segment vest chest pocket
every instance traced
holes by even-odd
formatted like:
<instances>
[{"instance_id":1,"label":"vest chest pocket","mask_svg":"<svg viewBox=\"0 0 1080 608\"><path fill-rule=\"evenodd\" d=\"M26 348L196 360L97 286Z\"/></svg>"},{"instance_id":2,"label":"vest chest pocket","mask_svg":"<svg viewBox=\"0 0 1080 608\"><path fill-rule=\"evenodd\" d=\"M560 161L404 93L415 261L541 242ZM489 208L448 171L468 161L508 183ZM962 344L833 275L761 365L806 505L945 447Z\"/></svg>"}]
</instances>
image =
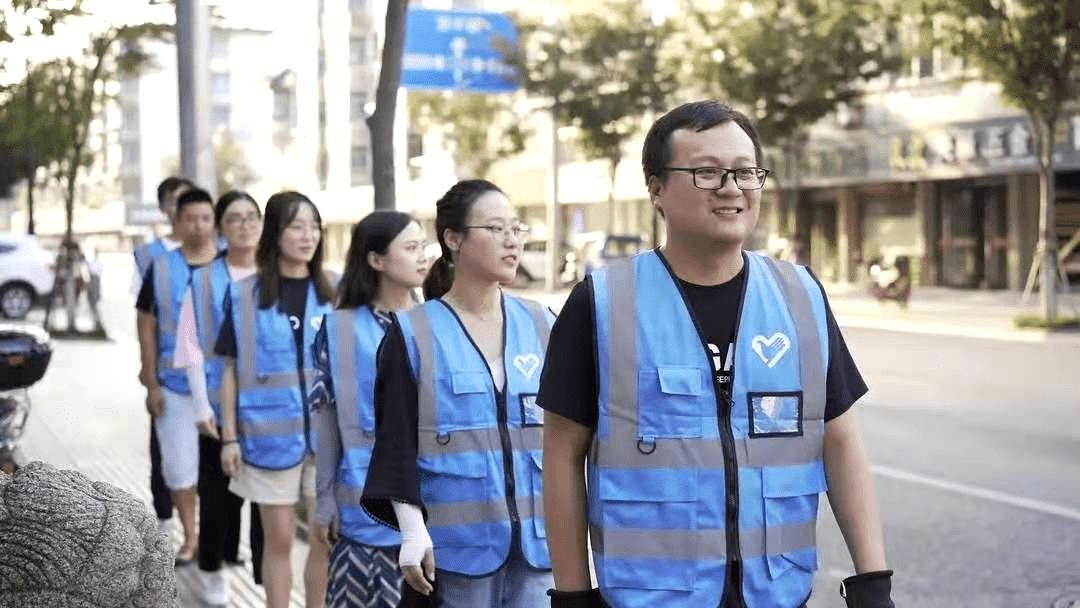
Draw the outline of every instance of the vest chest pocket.
<instances>
[{"instance_id":1,"label":"vest chest pocket","mask_svg":"<svg viewBox=\"0 0 1080 608\"><path fill-rule=\"evenodd\" d=\"M487 454L473 452L436 457L420 457L417 462L420 476L421 498L428 512L427 526L437 553L439 547L485 547L492 543L492 523L503 519L498 509L499 505L491 478Z\"/></svg>"},{"instance_id":2,"label":"vest chest pocket","mask_svg":"<svg viewBox=\"0 0 1080 608\"><path fill-rule=\"evenodd\" d=\"M705 418L712 412L702 410L706 397L711 401L711 390L706 391L707 376L702 369L694 367L665 366L654 369L640 370L638 374L638 427L640 435L661 438L690 438L701 437Z\"/></svg>"},{"instance_id":3,"label":"vest chest pocket","mask_svg":"<svg viewBox=\"0 0 1080 608\"><path fill-rule=\"evenodd\" d=\"M490 374L485 371L458 371L438 379L440 393L452 395L453 405L445 408L441 402L438 413L440 428L459 429L469 429L495 424L494 396L490 384Z\"/></svg>"},{"instance_id":4,"label":"vest chest pocket","mask_svg":"<svg viewBox=\"0 0 1080 608\"><path fill-rule=\"evenodd\" d=\"M762 488L765 516L765 551L770 575L774 580L796 567L809 574L817 570L816 529L819 495L827 490L823 462L819 460L803 465L762 469Z\"/></svg>"}]
</instances>

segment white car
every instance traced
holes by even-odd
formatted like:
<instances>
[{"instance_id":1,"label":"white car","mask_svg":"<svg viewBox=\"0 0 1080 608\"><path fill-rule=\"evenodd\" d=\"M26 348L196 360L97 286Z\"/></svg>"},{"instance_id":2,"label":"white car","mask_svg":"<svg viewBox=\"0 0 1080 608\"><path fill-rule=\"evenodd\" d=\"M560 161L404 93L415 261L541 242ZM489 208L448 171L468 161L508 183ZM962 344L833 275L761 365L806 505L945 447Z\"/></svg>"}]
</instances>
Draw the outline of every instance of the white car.
<instances>
[{"instance_id":1,"label":"white car","mask_svg":"<svg viewBox=\"0 0 1080 608\"><path fill-rule=\"evenodd\" d=\"M9 319L23 319L33 306L52 291L55 277L53 256L41 247L34 235L0 234L0 316Z\"/></svg>"}]
</instances>

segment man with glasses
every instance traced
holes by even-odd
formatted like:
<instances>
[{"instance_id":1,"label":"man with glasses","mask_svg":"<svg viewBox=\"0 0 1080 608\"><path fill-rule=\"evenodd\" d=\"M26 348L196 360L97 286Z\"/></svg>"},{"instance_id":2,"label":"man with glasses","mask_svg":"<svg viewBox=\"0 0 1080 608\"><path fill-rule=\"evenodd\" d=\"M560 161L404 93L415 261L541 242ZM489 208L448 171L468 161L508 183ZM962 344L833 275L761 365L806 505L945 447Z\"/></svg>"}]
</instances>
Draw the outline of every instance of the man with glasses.
<instances>
[{"instance_id":1,"label":"man with glasses","mask_svg":"<svg viewBox=\"0 0 1080 608\"><path fill-rule=\"evenodd\" d=\"M815 530L819 494L826 491L858 573L842 582L841 592L850 608L893 607L870 466L851 407L867 390L830 311L823 288L808 269L743 251L745 241L757 223L767 169L761 168L762 150L756 129L746 116L712 100L681 105L656 121L645 139L642 162L650 198L666 224L666 245L594 272L572 291L552 331L537 401L548 413L544 437L544 504L556 589L550 592L552 608L611 606L615 608L795 608L807 605L817 565ZM592 587L586 533L591 537L597 589Z\"/></svg>"}]
</instances>

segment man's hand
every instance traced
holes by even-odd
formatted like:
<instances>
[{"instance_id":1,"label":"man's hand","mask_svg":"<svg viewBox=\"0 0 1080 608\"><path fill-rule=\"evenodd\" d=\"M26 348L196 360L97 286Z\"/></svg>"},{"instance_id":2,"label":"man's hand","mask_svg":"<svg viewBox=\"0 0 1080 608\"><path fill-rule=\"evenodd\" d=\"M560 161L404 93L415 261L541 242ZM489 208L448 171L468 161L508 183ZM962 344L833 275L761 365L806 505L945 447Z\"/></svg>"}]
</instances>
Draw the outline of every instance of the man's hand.
<instances>
[{"instance_id":1,"label":"man's hand","mask_svg":"<svg viewBox=\"0 0 1080 608\"><path fill-rule=\"evenodd\" d=\"M896 608L891 599L891 582L892 570L885 570L865 573L846 578L841 582L841 596L845 598L847 608Z\"/></svg>"},{"instance_id":2,"label":"man's hand","mask_svg":"<svg viewBox=\"0 0 1080 608\"><path fill-rule=\"evenodd\" d=\"M164 414L164 399L160 385L155 385L147 387L146 407L148 412L152 417L157 418Z\"/></svg>"},{"instance_id":3,"label":"man's hand","mask_svg":"<svg viewBox=\"0 0 1080 608\"><path fill-rule=\"evenodd\" d=\"M434 592L435 568L432 542L423 519L421 508L415 505L393 501L392 504L401 534L401 544L398 561L405 579L414 590L426 596Z\"/></svg>"},{"instance_id":4,"label":"man's hand","mask_svg":"<svg viewBox=\"0 0 1080 608\"><path fill-rule=\"evenodd\" d=\"M241 460L241 453L238 442L234 439L223 443L221 450L221 463L223 471L226 475L231 477L235 476L239 469Z\"/></svg>"}]
</instances>

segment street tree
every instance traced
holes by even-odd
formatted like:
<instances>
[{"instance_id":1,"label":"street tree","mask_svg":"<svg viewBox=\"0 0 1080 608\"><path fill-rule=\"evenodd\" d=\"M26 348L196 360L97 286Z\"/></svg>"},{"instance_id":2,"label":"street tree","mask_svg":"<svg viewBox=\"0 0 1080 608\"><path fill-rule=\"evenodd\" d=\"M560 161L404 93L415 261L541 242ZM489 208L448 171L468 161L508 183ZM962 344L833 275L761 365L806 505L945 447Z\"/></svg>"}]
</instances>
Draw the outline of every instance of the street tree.
<instances>
[{"instance_id":1,"label":"street tree","mask_svg":"<svg viewBox=\"0 0 1080 608\"><path fill-rule=\"evenodd\" d=\"M662 46L675 27L668 21L656 24L639 2L610 1L597 5L587 12L573 13L556 28L526 21L520 22L521 41L517 59L524 89L529 93L551 101L548 107L558 125L576 126L579 136L578 142L587 157L607 161L610 174L609 213L613 213L615 171L629 139L641 133L650 114L663 110L678 85L677 75L666 69L662 60Z\"/></svg>"},{"instance_id":2,"label":"street tree","mask_svg":"<svg viewBox=\"0 0 1080 608\"><path fill-rule=\"evenodd\" d=\"M845 106L858 106L867 82L900 69L903 52L896 43L897 8L893 3L868 0L764 0L753 3L726 3L718 9L695 9L687 40L692 50L685 54L689 72L698 86L710 91L720 91L727 100L753 117L764 143L779 147L788 170L776 175L791 189L782 207L798 209L798 173L810 126Z\"/></svg>"},{"instance_id":3,"label":"street tree","mask_svg":"<svg viewBox=\"0 0 1080 608\"><path fill-rule=\"evenodd\" d=\"M456 169L460 177L485 178L494 164L500 160L522 152L529 132L521 126L522 117L514 111L512 96L464 92L411 91L409 95L410 124L423 129L439 124L445 128L445 142L451 147Z\"/></svg>"},{"instance_id":4,"label":"street tree","mask_svg":"<svg viewBox=\"0 0 1080 608\"><path fill-rule=\"evenodd\" d=\"M405 29L408 0L388 0L380 72L376 90L374 112L366 119L370 135L372 159L372 183L375 209L395 209L395 189L393 133L402 68L402 58L404 49Z\"/></svg>"},{"instance_id":5,"label":"street tree","mask_svg":"<svg viewBox=\"0 0 1080 608\"><path fill-rule=\"evenodd\" d=\"M1057 317L1056 289L1059 274L1058 239L1056 230L1054 166L1053 150L1056 143L1056 129L1069 104L1080 98L1080 0L923 0L919 3L922 17L937 34L936 39L943 49L973 66L984 80L1000 84L1004 97L1024 110L1028 117L1037 152L1040 189L1039 238L1028 284L1029 289L1038 272L1042 313L1049 324Z\"/></svg>"}]
</instances>

